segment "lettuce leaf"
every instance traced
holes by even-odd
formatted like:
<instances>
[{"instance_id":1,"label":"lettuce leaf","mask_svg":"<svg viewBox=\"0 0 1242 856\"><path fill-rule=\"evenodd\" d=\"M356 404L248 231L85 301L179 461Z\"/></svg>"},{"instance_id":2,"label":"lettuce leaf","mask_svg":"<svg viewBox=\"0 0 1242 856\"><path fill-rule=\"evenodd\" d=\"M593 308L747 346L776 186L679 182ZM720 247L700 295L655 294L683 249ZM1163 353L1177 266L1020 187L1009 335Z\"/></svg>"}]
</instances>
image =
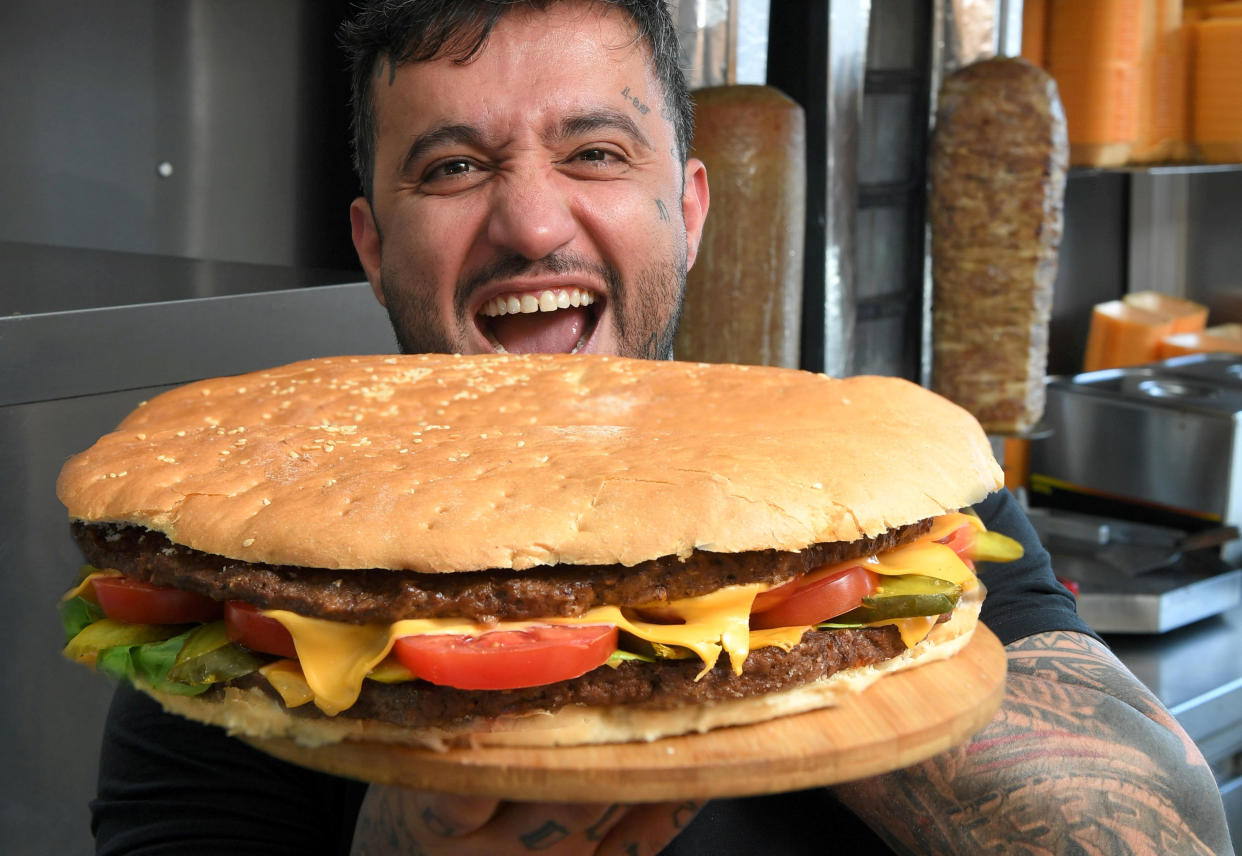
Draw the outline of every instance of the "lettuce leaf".
<instances>
[{"instance_id":1,"label":"lettuce leaf","mask_svg":"<svg viewBox=\"0 0 1242 856\"><path fill-rule=\"evenodd\" d=\"M192 630L163 640L133 645L120 645L100 650L95 664L101 672L115 679L133 682L137 679L156 689L178 695L198 695L210 688L210 684L187 684L169 679L168 674L176 662L177 656Z\"/></svg>"},{"instance_id":2,"label":"lettuce leaf","mask_svg":"<svg viewBox=\"0 0 1242 856\"><path fill-rule=\"evenodd\" d=\"M59 604L58 610L67 643L88 626L105 617L103 610L98 604L79 596L77 596Z\"/></svg>"},{"instance_id":3,"label":"lettuce leaf","mask_svg":"<svg viewBox=\"0 0 1242 856\"><path fill-rule=\"evenodd\" d=\"M97 670L116 680L140 682L162 691L179 695L199 695L216 683L251 673L267 662L226 638L222 622L193 627L132 624L102 618L81 628L66 645L65 654L71 659L94 665ZM76 626L90 612L84 606L72 606L66 627Z\"/></svg>"}]
</instances>

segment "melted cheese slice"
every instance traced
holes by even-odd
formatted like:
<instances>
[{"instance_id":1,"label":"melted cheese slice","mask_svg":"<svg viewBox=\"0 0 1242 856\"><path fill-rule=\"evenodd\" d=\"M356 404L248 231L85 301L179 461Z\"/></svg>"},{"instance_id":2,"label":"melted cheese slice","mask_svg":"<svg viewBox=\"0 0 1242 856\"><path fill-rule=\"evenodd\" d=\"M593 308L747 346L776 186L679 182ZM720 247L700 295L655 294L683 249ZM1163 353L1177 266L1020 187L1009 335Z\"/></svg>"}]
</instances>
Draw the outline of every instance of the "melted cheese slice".
<instances>
[{"instance_id":1,"label":"melted cheese slice","mask_svg":"<svg viewBox=\"0 0 1242 856\"><path fill-rule=\"evenodd\" d=\"M286 707L293 708L313 701L315 696L298 661L290 659L282 659L260 668L259 672L265 677L281 697Z\"/></svg>"},{"instance_id":2,"label":"melted cheese slice","mask_svg":"<svg viewBox=\"0 0 1242 856\"><path fill-rule=\"evenodd\" d=\"M517 630L536 625L614 625L646 641L688 648L705 664L700 676L715 665L722 650L728 654L733 671L739 675L750 649L773 646L788 650L798 644L809 625L750 632L749 617L754 597L771 586L759 583L725 588L704 596L672 601L660 608L681 617L682 624L644 622L631 610L610 606L596 607L578 616L545 618L537 621L502 621L490 626L463 619L406 619L389 624L355 625L304 616L284 610L266 610L262 613L279 621L292 635L299 659L301 676L324 714L334 715L355 704L365 677L386 658L398 638L423 634L477 635L486 631ZM967 590L975 586L975 576L950 548L933 540L946 537L962 525L984 526L972 515L953 513L940 517L922 540L862 561L869 570L884 574L921 574L953 582ZM935 617L888 620L875 625L895 624L908 648L919 643L935 625ZM284 681L295 700L303 697L296 675L284 666L272 686L285 695L277 681ZM857 559L813 571L816 576L860 563Z\"/></svg>"},{"instance_id":3,"label":"melted cheese slice","mask_svg":"<svg viewBox=\"0 0 1242 856\"><path fill-rule=\"evenodd\" d=\"M877 622L869 626L881 626L887 624L891 624L896 626L907 648L912 648L923 640L930 632L937 622L939 616L925 616L891 620L883 622Z\"/></svg>"},{"instance_id":4,"label":"melted cheese slice","mask_svg":"<svg viewBox=\"0 0 1242 856\"><path fill-rule=\"evenodd\" d=\"M82 578L79 583L62 595L61 599L62 603L77 597L81 597L94 603L99 603L93 585L93 581L98 578L122 576L121 572L113 569L98 569L92 571Z\"/></svg>"},{"instance_id":5,"label":"melted cheese slice","mask_svg":"<svg viewBox=\"0 0 1242 856\"><path fill-rule=\"evenodd\" d=\"M975 577L973 573L949 546L932 541L921 541L894 549L878 556L870 557L861 563L864 568L880 574L892 575L918 574L948 581L962 587L965 592L975 586Z\"/></svg>"},{"instance_id":6,"label":"melted cheese slice","mask_svg":"<svg viewBox=\"0 0 1242 856\"><path fill-rule=\"evenodd\" d=\"M351 706L357 699L363 678L387 656L394 642L401 637L428 634L453 634L474 636L487 631L516 630L538 625L613 625L647 641L688 648L702 659L705 672L714 666L722 650L728 653L734 671L739 674L750 649L749 615L754 597L769 586L762 583L724 588L705 596L670 602L666 608L682 617L684 624L660 624L639 620L629 611L613 606L597 607L575 617L554 617L533 621L502 621L490 626L463 619L404 619L391 624L355 625L303 616L285 610L267 610L262 613L277 620L291 633L307 683L314 693L316 706L331 716Z\"/></svg>"}]
</instances>

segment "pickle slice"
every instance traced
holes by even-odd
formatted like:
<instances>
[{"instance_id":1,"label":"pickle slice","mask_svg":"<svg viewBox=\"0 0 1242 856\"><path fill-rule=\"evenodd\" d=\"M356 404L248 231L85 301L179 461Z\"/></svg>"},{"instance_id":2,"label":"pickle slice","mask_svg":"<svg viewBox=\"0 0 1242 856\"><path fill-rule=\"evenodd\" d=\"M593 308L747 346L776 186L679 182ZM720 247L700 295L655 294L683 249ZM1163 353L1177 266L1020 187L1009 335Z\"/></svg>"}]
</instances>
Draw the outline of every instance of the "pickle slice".
<instances>
[{"instance_id":1,"label":"pickle slice","mask_svg":"<svg viewBox=\"0 0 1242 856\"><path fill-rule=\"evenodd\" d=\"M371 670L366 677L371 680L381 683L392 684L411 681L416 678L415 674L399 662L395 657L390 655Z\"/></svg>"},{"instance_id":2,"label":"pickle slice","mask_svg":"<svg viewBox=\"0 0 1242 856\"><path fill-rule=\"evenodd\" d=\"M969 554L971 559L977 561L1009 562L1022 558L1024 550L1021 544L1015 540L999 533L990 531L977 532Z\"/></svg>"},{"instance_id":3,"label":"pickle slice","mask_svg":"<svg viewBox=\"0 0 1242 856\"><path fill-rule=\"evenodd\" d=\"M223 621L214 621L191 630L168 673L168 680L191 685L207 685L218 682L222 682L254 672L268 661L258 656L229 639Z\"/></svg>"},{"instance_id":4,"label":"pickle slice","mask_svg":"<svg viewBox=\"0 0 1242 856\"><path fill-rule=\"evenodd\" d=\"M857 621L862 623L901 618L937 615L951 611L955 606L961 594L961 587L953 583L933 577L911 574L882 577L877 587L871 594L864 598L860 607L833 620L837 622Z\"/></svg>"},{"instance_id":5,"label":"pickle slice","mask_svg":"<svg viewBox=\"0 0 1242 856\"><path fill-rule=\"evenodd\" d=\"M621 630L618 644L621 649L636 654L642 659L655 660L670 660L689 659L697 656L694 652L683 647L648 641L627 632Z\"/></svg>"}]
</instances>

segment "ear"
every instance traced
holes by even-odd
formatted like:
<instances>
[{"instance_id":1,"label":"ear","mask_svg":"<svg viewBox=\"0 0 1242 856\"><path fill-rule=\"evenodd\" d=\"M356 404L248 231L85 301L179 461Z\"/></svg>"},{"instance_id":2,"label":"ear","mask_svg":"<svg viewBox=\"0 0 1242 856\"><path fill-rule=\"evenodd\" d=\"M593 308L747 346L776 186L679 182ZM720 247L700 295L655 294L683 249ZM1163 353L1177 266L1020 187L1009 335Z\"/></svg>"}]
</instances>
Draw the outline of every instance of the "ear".
<instances>
[{"instance_id":1,"label":"ear","mask_svg":"<svg viewBox=\"0 0 1242 856\"><path fill-rule=\"evenodd\" d=\"M386 305L382 291L380 278L381 260L381 237L375 222L372 207L364 197L358 197L351 203L350 212L352 238L357 254L374 294L381 305Z\"/></svg>"},{"instance_id":2,"label":"ear","mask_svg":"<svg viewBox=\"0 0 1242 856\"><path fill-rule=\"evenodd\" d=\"M687 271L691 268L696 260L702 237L702 233L709 205L709 191L705 164L697 158L689 158L685 166L683 186L682 209L687 235Z\"/></svg>"}]
</instances>

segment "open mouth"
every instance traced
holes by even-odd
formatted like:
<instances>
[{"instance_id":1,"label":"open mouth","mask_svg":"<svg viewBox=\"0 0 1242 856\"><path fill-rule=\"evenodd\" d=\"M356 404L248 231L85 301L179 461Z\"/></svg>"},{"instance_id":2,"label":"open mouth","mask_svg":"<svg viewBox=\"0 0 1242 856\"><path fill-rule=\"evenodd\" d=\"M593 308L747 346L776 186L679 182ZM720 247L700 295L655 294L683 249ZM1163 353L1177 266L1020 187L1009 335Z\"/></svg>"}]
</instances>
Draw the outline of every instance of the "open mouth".
<instances>
[{"instance_id":1,"label":"open mouth","mask_svg":"<svg viewBox=\"0 0 1242 856\"><path fill-rule=\"evenodd\" d=\"M497 352L518 354L535 353L576 353L586 345L595 329L600 306L594 293L577 287L560 287L498 295L486 301L479 310L477 322L482 333Z\"/></svg>"}]
</instances>

